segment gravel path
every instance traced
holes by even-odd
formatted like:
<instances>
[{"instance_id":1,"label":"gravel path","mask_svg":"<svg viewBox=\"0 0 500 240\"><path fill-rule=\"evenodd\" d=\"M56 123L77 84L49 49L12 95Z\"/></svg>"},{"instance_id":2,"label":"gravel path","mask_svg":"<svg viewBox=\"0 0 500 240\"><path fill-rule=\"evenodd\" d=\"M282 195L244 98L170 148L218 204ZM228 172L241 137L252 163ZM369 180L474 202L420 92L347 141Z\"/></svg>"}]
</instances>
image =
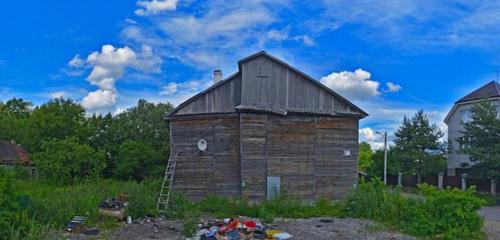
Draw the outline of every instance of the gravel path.
<instances>
[{"instance_id":1,"label":"gravel path","mask_svg":"<svg viewBox=\"0 0 500 240\"><path fill-rule=\"evenodd\" d=\"M489 240L490 239L500 239L500 209L499 205L494 207L484 207L479 210L479 214L485 218L484 227L483 225L483 230L487 235Z\"/></svg>"},{"instance_id":2,"label":"gravel path","mask_svg":"<svg viewBox=\"0 0 500 240\"><path fill-rule=\"evenodd\" d=\"M338 219L340 218L313 218L309 219L286 219L278 220L272 225L278 229L285 231L293 235L295 239L304 239L327 240L335 239L338 240L356 239L363 240L379 240L402 239L414 239L416 238L395 232L385 230L384 228L368 220L364 220L348 218Z\"/></svg>"}]
</instances>

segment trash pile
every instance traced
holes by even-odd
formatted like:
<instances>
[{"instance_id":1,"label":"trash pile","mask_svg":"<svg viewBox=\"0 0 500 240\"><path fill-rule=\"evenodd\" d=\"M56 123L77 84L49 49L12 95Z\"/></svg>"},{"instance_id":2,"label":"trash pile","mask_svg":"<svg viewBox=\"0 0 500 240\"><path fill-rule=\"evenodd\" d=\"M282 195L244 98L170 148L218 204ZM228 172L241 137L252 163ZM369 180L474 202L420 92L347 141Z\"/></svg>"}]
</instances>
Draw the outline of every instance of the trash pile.
<instances>
[{"instance_id":1,"label":"trash pile","mask_svg":"<svg viewBox=\"0 0 500 240\"><path fill-rule=\"evenodd\" d=\"M100 204L99 207L99 211L100 215L112 217L122 220L126 218L127 214L126 213L127 208L129 204L128 201L128 196L123 194L121 194L114 198L107 199Z\"/></svg>"},{"instance_id":2,"label":"trash pile","mask_svg":"<svg viewBox=\"0 0 500 240\"><path fill-rule=\"evenodd\" d=\"M256 220L243 220L241 217L232 219L226 218L222 220L202 221L198 226L200 230L199 230L194 239L199 240L252 240L256 239L277 240L284 240L293 238L291 234L270 227Z\"/></svg>"}]
</instances>

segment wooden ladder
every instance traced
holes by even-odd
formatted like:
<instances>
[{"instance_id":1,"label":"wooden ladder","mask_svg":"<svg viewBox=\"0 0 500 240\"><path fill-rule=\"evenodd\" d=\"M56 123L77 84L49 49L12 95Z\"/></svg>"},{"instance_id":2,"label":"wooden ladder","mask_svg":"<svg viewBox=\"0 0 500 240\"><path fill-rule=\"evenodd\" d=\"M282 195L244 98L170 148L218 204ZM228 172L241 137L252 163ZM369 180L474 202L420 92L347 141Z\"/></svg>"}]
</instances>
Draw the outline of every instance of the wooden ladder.
<instances>
[{"instance_id":1,"label":"wooden ladder","mask_svg":"<svg viewBox=\"0 0 500 240\"><path fill-rule=\"evenodd\" d=\"M177 159L179 152L177 152L174 156L173 158L169 158L165 172L164 177L157 204L157 209L161 211L166 211L168 207L169 202L171 195L174 178L176 166Z\"/></svg>"}]
</instances>

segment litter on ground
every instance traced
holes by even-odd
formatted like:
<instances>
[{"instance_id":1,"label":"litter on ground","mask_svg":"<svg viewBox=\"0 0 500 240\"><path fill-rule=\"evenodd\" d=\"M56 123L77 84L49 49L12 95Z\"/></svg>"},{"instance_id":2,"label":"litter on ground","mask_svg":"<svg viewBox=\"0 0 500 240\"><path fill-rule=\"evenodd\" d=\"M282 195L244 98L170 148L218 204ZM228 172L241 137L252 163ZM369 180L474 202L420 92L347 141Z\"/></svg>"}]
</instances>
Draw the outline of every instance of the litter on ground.
<instances>
[{"instance_id":1,"label":"litter on ground","mask_svg":"<svg viewBox=\"0 0 500 240\"><path fill-rule=\"evenodd\" d=\"M201 220L198 226L199 230L191 240L252 240L256 239L279 240L292 239L292 235L283 231L273 228L264 224L259 221L243 217L233 218L234 219L227 218L220 220L217 219L206 221Z\"/></svg>"}]
</instances>

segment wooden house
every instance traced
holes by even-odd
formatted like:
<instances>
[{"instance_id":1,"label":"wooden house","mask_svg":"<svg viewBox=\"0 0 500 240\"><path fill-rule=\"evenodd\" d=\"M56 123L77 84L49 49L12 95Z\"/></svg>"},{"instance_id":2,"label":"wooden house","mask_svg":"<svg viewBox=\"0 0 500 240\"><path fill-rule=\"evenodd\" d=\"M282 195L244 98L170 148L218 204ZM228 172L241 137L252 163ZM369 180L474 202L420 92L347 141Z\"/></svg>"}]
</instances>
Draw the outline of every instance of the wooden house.
<instances>
[{"instance_id":1,"label":"wooden house","mask_svg":"<svg viewBox=\"0 0 500 240\"><path fill-rule=\"evenodd\" d=\"M182 103L165 117L170 124L171 136L171 158L176 158L176 167L172 190L183 192L191 200L198 200L209 194L259 201L271 198L280 192L305 200L316 200L320 198L341 199L357 184L358 130L358 120L367 116L365 112L338 94L302 72L265 52L260 52L238 61L238 72L221 81L221 71L214 72L214 83L211 87Z\"/></svg>"}]
</instances>

